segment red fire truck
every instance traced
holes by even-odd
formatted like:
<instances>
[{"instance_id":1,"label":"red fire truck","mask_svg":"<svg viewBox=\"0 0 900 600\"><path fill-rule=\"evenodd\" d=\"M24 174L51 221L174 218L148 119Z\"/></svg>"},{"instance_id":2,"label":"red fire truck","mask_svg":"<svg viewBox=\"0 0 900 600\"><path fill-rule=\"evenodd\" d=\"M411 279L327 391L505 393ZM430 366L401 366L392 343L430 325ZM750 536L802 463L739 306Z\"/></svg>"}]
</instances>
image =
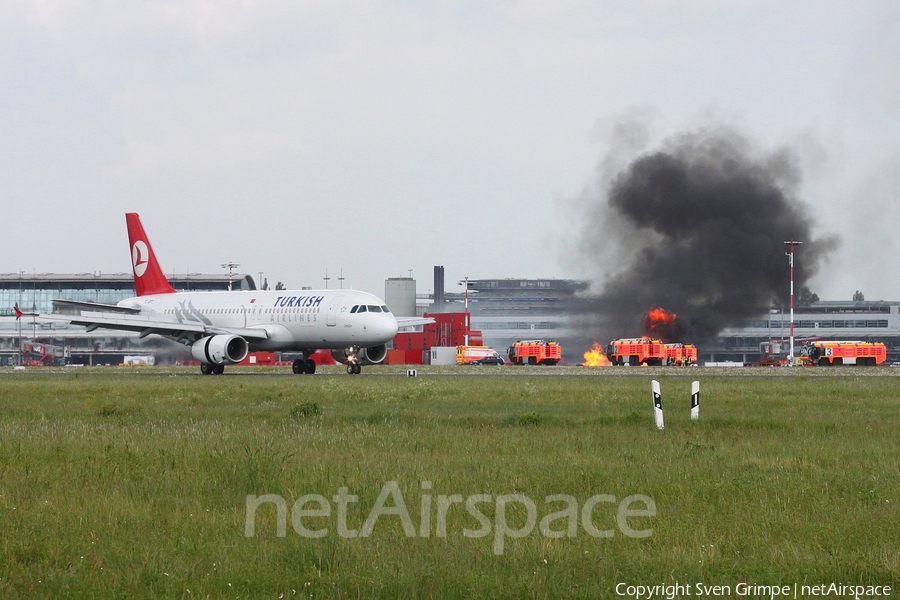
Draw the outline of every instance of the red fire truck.
<instances>
[{"instance_id":1,"label":"red fire truck","mask_svg":"<svg viewBox=\"0 0 900 600\"><path fill-rule=\"evenodd\" d=\"M663 344L660 340L647 337L639 338L617 339L610 342L606 349L607 357L613 365L623 365L628 364L634 366L645 364L649 366L669 365L688 366L697 364L697 348L690 344L675 343Z\"/></svg>"},{"instance_id":2,"label":"red fire truck","mask_svg":"<svg viewBox=\"0 0 900 600\"><path fill-rule=\"evenodd\" d=\"M844 341L818 341L805 344L801 349L801 361L805 364L825 366L842 365L849 365L872 366L880 365L886 361L887 353L886 346L880 342Z\"/></svg>"},{"instance_id":3,"label":"red fire truck","mask_svg":"<svg viewBox=\"0 0 900 600\"><path fill-rule=\"evenodd\" d=\"M664 346L660 340L646 337L617 339L610 342L607 347L606 352L607 356L613 365L622 365L627 364L635 366L645 363L649 365L661 365L665 357Z\"/></svg>"},{"instance_id":4,"label":"red fire truck","mask_svg":"<svg viewBox=\"0 0 900 600\"><path fill-rule=\"evenodd\" d=\"M697 364L698 350L693 344L672 343L670 344L664 344L665 358L665 364L677 366L691 366Z\"/></svg>"},{"instance_id":5,"label":"red fire truck","mask_svg":"<svg viewBox=\"0 0 900 600\"><path fill-rule=\"evenodd\" d=\"M508 356L511 363L515 365L521 365L526 364L533 365L537 364L542 365L555 365L561 360L561 347L557 342L540 340L532 340L528 341L517 341L508 348Z\"/></svg>"}]
</instances>

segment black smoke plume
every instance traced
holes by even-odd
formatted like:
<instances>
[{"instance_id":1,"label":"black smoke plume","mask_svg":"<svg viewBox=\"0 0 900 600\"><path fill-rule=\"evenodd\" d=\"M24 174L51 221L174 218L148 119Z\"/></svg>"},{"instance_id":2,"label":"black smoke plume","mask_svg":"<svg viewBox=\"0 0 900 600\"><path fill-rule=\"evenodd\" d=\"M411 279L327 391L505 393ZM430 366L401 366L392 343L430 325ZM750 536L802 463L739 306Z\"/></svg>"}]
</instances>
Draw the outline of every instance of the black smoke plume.
<instances>
[{"instance_id":1,"label":"black smoke plume","mask_svg":"<svg viewBox=\"0 0 900 600\"><path fill-rule=\"evenodd\" d=\"M788 306L789 280L788 239L802 241L795 254L795 293L805 286L817 271L827 253L838 245L835 237L815 237L808 206L797 197L801 175L797 162L789 151L761 152L735 130L721 128L678 136L663 143L658 149L636 156L619 168L610 168L616 161L607 158L597 188L584 196L585 224L578 253L600 285L598 295L584 300L574 321L577 328L604 343L610 339L642 335L642 319L651 308L660 307L677 314L677 326L670 334L681 338L675 341L703 344L716 337L723 328L744 325L749 319L763 315L773 306Z\"/></svg>"}]
</instances>

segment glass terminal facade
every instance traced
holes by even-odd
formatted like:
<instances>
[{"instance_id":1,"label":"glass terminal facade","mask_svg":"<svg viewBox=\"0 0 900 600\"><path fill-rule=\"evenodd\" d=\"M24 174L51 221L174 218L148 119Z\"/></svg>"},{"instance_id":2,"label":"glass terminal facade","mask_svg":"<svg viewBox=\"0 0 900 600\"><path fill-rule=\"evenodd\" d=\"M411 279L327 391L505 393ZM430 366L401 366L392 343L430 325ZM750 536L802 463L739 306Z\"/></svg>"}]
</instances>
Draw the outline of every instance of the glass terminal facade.
<instances>
[{"instance_id":1,"label":"glass terminal facade","mask_svg":"<svg viewBox=\"0 0 900 600\"><path fill-rule=\"evenodd\" d=\"M40 353L39 360L46 360L54 364L91 361L87 364L117 364L124 353L143 353L172 344L155 336L141 341L133 334L102 329L89 333L82 327L62 322L41 320L24 316L19 320L15 320L15 305L25 313L47 314L57 312L52 301L61 299L114 304L135 295L133 277L130 273L101 274L97 273L65 274L41 274L8 273L0 275L0 366L18 364L26 359L29 352ZM250 275L234 274L230 282L227 274L192 274L168 276L170 284L177 291L225 291L231 288L237 290L256 290L255 282Z\"/></svg>"}]
</instances>

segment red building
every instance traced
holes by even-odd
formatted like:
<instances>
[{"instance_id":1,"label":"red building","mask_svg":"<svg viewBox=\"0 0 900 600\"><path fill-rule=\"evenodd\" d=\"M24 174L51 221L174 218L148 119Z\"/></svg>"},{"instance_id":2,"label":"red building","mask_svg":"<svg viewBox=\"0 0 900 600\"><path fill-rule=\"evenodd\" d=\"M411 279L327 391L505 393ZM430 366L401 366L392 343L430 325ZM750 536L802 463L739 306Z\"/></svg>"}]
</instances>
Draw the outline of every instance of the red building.
<instances>
[{"instance_id":1,"label":"red building","mask_svg":"<svg viewBox=\"0 0 900 600\"><path fill-rule=\"evenodd\" d=\"M423 317L435 319L434 323L426 324L421 332L399 332L393 341L393 350L389 351L386 360L386 364L424 364L432 347L453 347L467 344L466 337L468 333L468 345L482 345L482 332L469 330L467 326L467 313L461 313L437 313L433 314L425 313Z\"/></svg>"}]
</instances>

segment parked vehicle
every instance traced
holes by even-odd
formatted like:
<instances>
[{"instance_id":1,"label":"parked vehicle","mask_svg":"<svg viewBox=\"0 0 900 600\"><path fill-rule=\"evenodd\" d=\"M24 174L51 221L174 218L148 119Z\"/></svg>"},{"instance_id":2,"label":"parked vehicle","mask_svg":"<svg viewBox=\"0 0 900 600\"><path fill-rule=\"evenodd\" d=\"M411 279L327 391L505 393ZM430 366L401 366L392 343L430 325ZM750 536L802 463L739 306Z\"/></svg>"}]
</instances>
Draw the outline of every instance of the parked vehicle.
<instances>
[{"instance_id":1,"label":"parked vehicle","mask_svg":"<svg viewBox=\"0 0 900 600\"><path fill-rule=\"evenodd\" d=\"M480 365L484 364L501 365L506 363L496 350L487 346L457 346L457 355L456 360L457 364L463 364Z\"/></svg>"},{"instance_id":2,"label":"parked vehicle","mask_svg":"<svg viewBox=\"0 0 900 600\"><path fill-rule=\"evenodd\" d=\"M562 350L560 345L556 341L533 340L522 341L520 340L512 344L508 349L508 356L511 363L517 365L529 364L530 365L555 365L560 361Z\"/></svg>"}]
</instances>

